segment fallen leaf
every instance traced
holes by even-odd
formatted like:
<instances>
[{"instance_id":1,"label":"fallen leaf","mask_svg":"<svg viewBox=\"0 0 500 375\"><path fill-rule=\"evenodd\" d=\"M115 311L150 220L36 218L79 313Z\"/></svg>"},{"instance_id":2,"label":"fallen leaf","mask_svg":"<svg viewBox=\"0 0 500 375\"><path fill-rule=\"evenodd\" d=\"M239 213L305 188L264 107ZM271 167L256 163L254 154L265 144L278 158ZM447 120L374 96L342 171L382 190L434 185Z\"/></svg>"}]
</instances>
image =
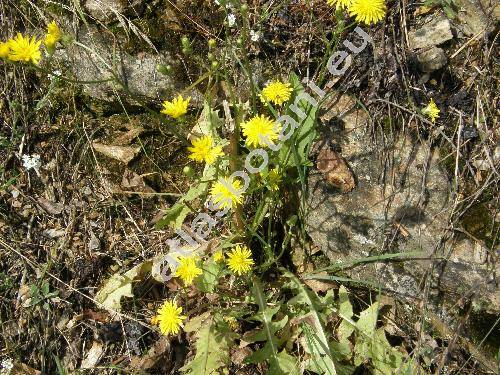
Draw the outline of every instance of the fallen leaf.
<instances>
[{"instance_id":1,"label":"fallen leaf","mask_svg":"<svg viewBox=\"0 0 500 375\"><path fill-rule=\"evenodd\" d=\"M12 375L40 375L41 373L40 371L30 367L28 365L21 363L14 363L12 369L9 374Z\"/></svg>"},{"instance_id":2,"label":"fallen leaf","mask_svg":"<svg viewBox=\"0 0 500 375\"><path fill-rule=\"evenodd\" d=\"M150 272L152 267L152 261L146 261L134 267L130 270L123 274L116 273L109 278L101 289L96 294L95 299L102 304L102 307L111 311L121 311L121 297L133 297L132 290L132 283L137 280L141 279L145 274Z\"/></svg>"},{"instance_id":3,"label":"fallen leaf","mask_svg":"<svg viewBox=\"0 0 500 375\"><path fill-rule=\"evenodd\" d=\"M134 126L130 125L129 127L128 125L129 130L123 134L117 137L114 141L115 145L121 145L119 146L128 145L132 142L133 138L134 139L141 134L144 130L144 128L140 126Z\"/></svg>"},{"instance_id":4,"label":"fallen leaf","mask_svg":"<svg viewBox=\"0 0 500 375\"><path fill-rule=\"evenodd\" d=\"M136 192L154 193L155 191L145 183L144 178L143 180L144 175L140 175L126 168L123 175L121 185L125 189L133 190Z\"/></svg>"},{"instance_id":5,"label":"fallen leaf","mask_svg":"<svg viewBox=\"0 0 500 375\"><path fill-rule=\"evenodd\" d=\"M57 215L61 214L64 208L64 205L60 203L53 202L45 198L41 197L37 199L37 201L43 209L47 212L52 215Z\"/></svg>"},{"instance_id":6,"label":"fallen leaf","mask_svg":"<svg viewBox=\"0 0 500 375\"><path fill-rule=\"evenodd\" d=\"M333 186L340 189L344 193L351 191L355 186L354 176L346 162L340 154L332 150L328 145L324 145L320 151L317 159L316 168L325 175L327 182Z\"/></svg>"},{"instance_id":7,"label":"fallen leaf","mask_svg":"<svg viewBox=\"0 0 500 375\"><path fill-rule=\"evenodd\" d=\"M170 339L166 336L162 336L148 351L145 355L141 356L135 356L131 358L130 363L130 367L134 369L148 370L154 367L167 353L171 351Z\"/></svg>"},{"instance_id":8,"label":"fallen leaf","mask_svg":"<svg viewBox=\"0 0 500 375\"><path fill-rule=\"evenodd\" d=\"M139 152L141 148L138 146L133 147L131 146L127 146L107 145L96 142L93 142L93 147L96 151L101 153L109 157L119 161L127 165Z\"/></svg>"},{"instance_id":9,"label":"fallen leaf","mask_svg":"<svg viewBox=\"0 0 500 375\"><path fill-rule=\"evenodd\" d=\"M96 341L94 341L91 348L90 349L85 357L82 361L80 368L83 369L90 369L95 367L98 363L102 356L104 352L104 348L102 344Z\"/></svg>"}]
</instances>

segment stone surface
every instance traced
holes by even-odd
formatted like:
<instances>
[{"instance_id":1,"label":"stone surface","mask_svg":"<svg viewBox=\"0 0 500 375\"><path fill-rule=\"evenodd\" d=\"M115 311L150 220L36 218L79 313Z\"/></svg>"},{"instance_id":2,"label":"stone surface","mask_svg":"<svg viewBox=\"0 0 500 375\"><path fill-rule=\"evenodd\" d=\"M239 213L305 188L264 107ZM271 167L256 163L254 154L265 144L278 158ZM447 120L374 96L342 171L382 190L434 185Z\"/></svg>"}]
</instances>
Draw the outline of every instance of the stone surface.
<instances>
[{"instance_id":1,"label":"stone surface","mask_svg":"<svg viewBox=\"0 0 500 375\"><path fill-rule=\"evenodd\" d=\"M430 282L429 299L437 306L441 304L443 296L452 305L461 297L472 297L488 310L498 311L500 307L500 296L495 285L494 274L495 265L488 262L487 251L477 244L464 237L453 237L448 228L449 216L453 206L448 197L448 180L437 163L438 155L425 144L417 144L410 138L400 138L388 144L389 137L383 134L373 139L366 125L366 114L361 110L348 111L355 107L355 100L343 95L332 109L323 116L323 122L335 118L342 118L345 129L341 132L338 128L323 133L329 144L336 144L356 178L356 187L349 193L344 194L330 187L321 172L312 170L308 179L309 195L307 199L308 209L307 230L314 243L319 246L332 262L362 258L372 255L403 252L418 252L423 259L400 262L379 262L357 266L348 270L348 274L355 279L373 281L400 296L408 296L413 302L422 299L425 282Z\"/></svg>"},{"instance_id":2,"label":"stone surface","mask_svg":"<svg viewBox=\"0 0 500 375\"><path fill-rule=\"evenodd\" d=\"M448 60L444 50L438 47L432 47L426 49L421 52L417 54L418 65L421 71L426 72L431 72L439 69L446 65Z\"/></svg>"},{"instance_id":3,"label":"stone surface","mask_svg":"<svg viewBox=\"0 0 500 375\"><path fill-rule=\"evenodd\" d=\"M126 5L123 0L87 0L85 3L85 7L88 12L95 18L99 20L104 21L111 19L116 13L122 13L125 11Z\"/></svg>"},{"instance_id":4,"label":"stone surface","mask_svg":"<svg viewBox=\"0 0 500 375\"><path fill-rule=\"evenodd\" d=\"M457 27L463 31L467 36L472 37L484 31L487 35L495 30L495 24L500 18L500 6L497 0L454 0L458 9L456 20Z\"/></svg>"},{"instance_id":5,"label":"stone surface","mask_svg":"<svg viewBox=\"0 0 500 375\"><path fill-rule=\"evenodd\" d=\"M412 49L420 49L439 45L453 38L453 35L451 31L451 25L449 20L445 18L436 18L431 20L420 28L416 30L410 30L408 33L408 38L409 44Z\"/></svg>"},{"instance_id":6,"label":"stone surface","mask_svg":"<svg viewBox=\"0 0 500 375\"><path fill-rule=\"evenodd\" d=\"M92 28L82 27L78 30L76 39L80 45L74 44L63 50L58 50L56 57L66 63L79 81L109 81L98 83L88 83L83 85L84 92L96 99L117 103L123 102L131 105L138 104L134 98L144 101L160 103L166 99L170 99L188 85L181 62L173 57L169 51L160 51L156 53L147 53L143 52L137 55L132 55L118 48L125 44L112 39L108 33L104 33ZM157 72L157 64L171 65L172 73L167 76ZM202 97L198 91L193 90L184 94L192 97L191 103L197 105ZM114 81L112 71L126 87L125 89Z\"/></svg>"}]
</instances>

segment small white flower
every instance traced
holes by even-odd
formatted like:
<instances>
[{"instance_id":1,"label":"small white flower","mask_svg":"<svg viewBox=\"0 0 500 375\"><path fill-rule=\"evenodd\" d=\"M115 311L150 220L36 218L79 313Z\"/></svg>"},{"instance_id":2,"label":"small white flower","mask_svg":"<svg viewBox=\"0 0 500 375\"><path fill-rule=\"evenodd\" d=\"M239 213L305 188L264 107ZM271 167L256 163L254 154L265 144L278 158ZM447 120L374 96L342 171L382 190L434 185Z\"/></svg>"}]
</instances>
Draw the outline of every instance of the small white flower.
<instances>
[{"instance_id":1,"label":"small white flower","mask_svg":"<svg viewBox=\"0 0 500 375\"><path fill-rule=\"evenodd\" d=\"M250 37L251 41L256 42L259 40L260 36L258 32L253 30L250 30Z\"/></svg>"},{"instance_id":2,"label":"small white flower","mask_svg":"<svg viewBox=\"0 0 500 375\"><path fill-rule=\"evenodd\" d=\"M215 0L213 1L217 4L216 5L220 6L220 1L219 0Z\"/></svg>"},{"instance_id":3,"label":"small white flower","mask_svg":"<svg viewBox=\"0 0 500 375\"><path fill-rule=\"evenodd\" d=\"M9 358L2 360L0 374L10 374L10 373L14 366L13 361L13 360Z\"/></svg>"},{"instance_id":4,"label":"small white flower","mask_svg":"<svg viewBox=\"0 0 500 375\"><path fill-rule=\"evenodd\" d=\"M229 14L227 18L228 23L229 27L233 27L235 25L236 19L235 15L233 14Z\"/></svg>"},{"instance_id":5,"label":"small white flower","mask_svg":"<svg viewBox=\"0 0 500 375\"><path fill-rule=\"evenodd\" d=\"M33 156L27 155L22 155L23 165L26 170L34 169L38 174L38 169L39 169L41 165L40 156L36 154L31 155Z\"/></svg>"}]
</instances>

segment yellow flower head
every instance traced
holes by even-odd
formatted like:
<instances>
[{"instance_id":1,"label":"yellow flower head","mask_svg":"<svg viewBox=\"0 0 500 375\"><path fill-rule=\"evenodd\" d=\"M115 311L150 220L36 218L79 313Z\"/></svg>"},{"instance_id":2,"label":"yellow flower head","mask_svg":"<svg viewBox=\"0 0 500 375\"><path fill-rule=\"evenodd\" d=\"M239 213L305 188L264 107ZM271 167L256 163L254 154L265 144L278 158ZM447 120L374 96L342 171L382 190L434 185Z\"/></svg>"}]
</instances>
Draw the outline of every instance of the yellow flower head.
<instances>
[{"instance_id":1,"label":"yellow flower head","mask_svg":"<svg viewBox=\"0 0 500 375\"><path fill-rule=\"evenodd\" d=\"M333 7L334 6L336 6L336 10L344 9L348 9L350 7L353 0L327 0L327 4Z\"/></svg>"},{"instance_id":2,"label":"yellow flower head","mask_svg":"<svg viewBox=\"0 0 500 375\"><path fill-rule=\"evenodd\" d=\"M231 330L236 331L239 327L237 319L231 316L226 316L225 318L224 316L224 321L228 324Z\"/></svg>"},{"instance_id":3,"label":"yellow flower head","mask_svg":"<svg viewBox=\"0 0 500 375\"><path fill-rule=\"evenodd\" d=\"M186 317L181 315L182 311L182 307L178 307L176 302L167 300L158 310L156 320L158 322L161 333L165 335L173 334L177 334L179 331L179 329L182 325L182 321L186 319Z\"/></svg>"},{"instance_id":4,"label":"yellow flower head","mask_svg":"<svg viewBox=\"0 0 500 375\"><path fill-rule=\"evenodd\" d=\"M213 258L215 262L221 262L225 260L224 254L222 250L218 250L214 253Z\"/></svg>"},{"instance_id":5,"label":"yellow flower head","mask_svg":"<svg viewBox=\"0 0 500 375\"><path fill-rule=\"evenodd\" d=\"M163 101L163 108L161 111L161 113L168 115L174 118L174 119L178 118L186 113L187 113L187 108L189 104L190 97L184 100L180 94L178 97L173 99L172 102L168 101Z\"/></svg>"},{"instance_id":6,"label":"yellow flower head","mask_svg":"<svg viewBox=\"0 0 500 375\"><path fill-rule=\"evenodd\" d=\"M202 274L202 270L196 265L196 258L193 256L185 257L181 256L178 260L179 260L179 264L175 273L175 276L180 278L186 286L192 285L194 279L198 276Z\"/></svg>"},{"instance_id":7,"label":"yellow flower head","mask_svg":"<svg viewBox=\"0 0 500 375\"><path fill-rule=\"evenodd\" d=\"M211 136L204 136L194 140L192 142L193 147L188 147L188 149L191 153L188 157L196 161L201 162L205 162L208 164L213 164L218 157L224 155L222 150L222 146L213 146L213 140Z\"/></svg>"},{"instance_id":8,"label":"yellow flower head","mask_svg":"<svg viewBox=\"0 0 500 375\"><path fill-rule=\"evenodd\" d=\"M272 191L278 191L281 183L281 175L276 167L275 169L270 170L267 177L268 181L268 188Z\"/></svg>"},{"instance_id":9,"label":"yellow flower head","mask_svg":"<svg viewBox=\"0 0 500 375\"><path fill-rule=\"evenodd\" d=\"M0 42L0 58L5 59L7 59L9 55L10 51L10 48L9 43Z\"/></svg>"},{"instance_id":10,"label":"yellow flower head","mask_svg":"<svg viewBox=\"0 0 500 375\"><path fill-rule=\"evenodd\" d=\"M214 202L220 209L231 208L237 205L242 203L242 198L243 194L241 182L234 178L231 185L229 178L225 177L223 179L219 179L213 186L211 189L211 195ZM232 186L232 190L228 187Z\"/></svg>"},{"instance_id":11,"label":"yellow flower head","mask_svg":"<svg viewBox=\"0 0 500 375\"><path fill-rule=\"evenodd\" d=\"M41 54L40 49L41 41L37 41L35 37L25 37L19 32L16 37L8 41L10 52L7 58L13 61L18 61L31 62L37 65L41 58Z\"/></svg>"},{"instance_id":12,"label":"yellow flower head","mask_svg":"<svg viewBox=\"0 0 500 375\"><path fill-rule=\"evenodd\" d=\"M56 21L52 21L48 26L47 29L47 33L45 37L44 43L45 45L48 49L52 49L54 48L56 43L61 39L61 32L58 26L55 22Z\"/></svg>"},{"instance_id":13,"label":"yellow flower head","mask_svg":"<svg viewBox=\"0 0 500 375\"><path fill-rule=\"evenodd\" d=\"M286 101L290 99L291 94L292 90L290 83L284 83L278 80L277 80L270 83L263 89L260 97L263 102L269 101L277 105L280 105Z\"/></svg>"},{"instance_id":14,"label":"yellow flower head","mask_svg":"<svg viewBox=\"0 0 500 375\"><path fill-rule=\"evenodd\" d=\"M386 7L385 0L352 0L352 2L348 10L348 11L351 16L355 16L356 22L363 22L368 25L372 23L376 23L382 20L385 16L386 11Z\"/></svg>"},{"instance_id":15,"label":"yellow flower head","mask_svg":"<svg viewBox=\"0 0 500 375\"><path fill-rule=\"evenodd\" d=\"M238 244L232 251L228 253L228 257L227 262L229 269L233 272L241 276L241 275L250 271L254 262L252 258L252 254L250 250L246 246L240 247Z\"/></svg>"},{"instance_id":16,"label":"yellow flower head","mask_svg":"<svg viewBox=\"0 0 500 375\"><path fill-rule=\"evenodd\" d=\"M272 120L266 116L262 115L254 117L248 121L241 124L242 130L243 128L243 133L246 138L246 145L256 147L260 146L263 147L267 147L266 142L260 139L260 135L261 136L268 141L267 143L269 143L278 139L278 134L281 129L276 122Z\"/></svg>"},{"instance_id":17,"label":"yellow flower head","mask_svg":"<svg viewBox=\"0 0 500 375\"><path fill-rule=\"evenodd\" d=\"M422 113L430 118L430 120L434 123L439 117L440 110L439 109L432 98L431 98L429 103L426 107L422 109Z\"/></svg>"}]
</instances>

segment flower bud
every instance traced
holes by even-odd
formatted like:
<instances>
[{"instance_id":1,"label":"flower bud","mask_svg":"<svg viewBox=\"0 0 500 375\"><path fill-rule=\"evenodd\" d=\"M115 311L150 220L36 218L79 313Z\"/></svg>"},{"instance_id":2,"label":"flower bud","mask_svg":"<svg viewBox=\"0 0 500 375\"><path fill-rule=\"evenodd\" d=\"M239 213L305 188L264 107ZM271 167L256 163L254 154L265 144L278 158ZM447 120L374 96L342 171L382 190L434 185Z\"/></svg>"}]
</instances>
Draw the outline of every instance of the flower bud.
<instances>
[{"instance_id":1,"label":"flower bud","mask_svg":"<svg viewBox=\"0 0 500 375\"><path fill-rule=\"evenodd\" d=\"M192 167L188 165L187 165L183 168L183 172L186 176L191 177L195 176L194 175L194 171Z\"/></svg>"},{"instance_id":2,"label":"flower bud","mask_svg":"<svg viewBox=\"0 0 500 375\"><path fill-rule=\"evenodd\" d=\"M171 65L167 64L157 64L156 66L156 70L160 73L164 75L169 75L172 71L172 69Z\"/></svg>"},{"instance_id":3,"label":"flower bud","mask_svg":"<svg viewBox=\"0 0 500 375\"><path fill-rule=\"evenodd\" d=\"M216 47L217 43L215 39L212 38L208 40L208 44L209 48L213 48Z\"/></svg>"}]
</instances>

